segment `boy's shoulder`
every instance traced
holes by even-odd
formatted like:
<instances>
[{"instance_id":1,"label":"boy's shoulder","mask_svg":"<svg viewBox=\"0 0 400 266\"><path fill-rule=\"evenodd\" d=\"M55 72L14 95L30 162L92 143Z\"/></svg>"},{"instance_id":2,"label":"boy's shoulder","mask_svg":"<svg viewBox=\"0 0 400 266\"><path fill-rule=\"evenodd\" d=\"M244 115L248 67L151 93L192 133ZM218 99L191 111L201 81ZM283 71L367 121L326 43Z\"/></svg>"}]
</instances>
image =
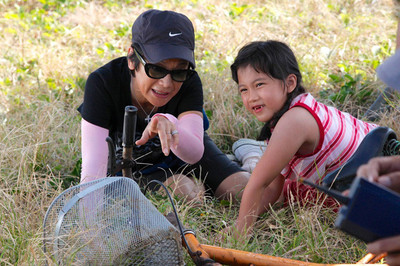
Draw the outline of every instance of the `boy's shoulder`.
<instances>
[{"instance_id":1,"label":"boy's shoulder","mask_svg":"<svg viewBox=\"0 0 400 266\"><path fill-rule=\"evenodd\" d=\"M308 105L314 103L318 103L318 101L309 93L303 93L295 97L292 101L290 105L290 108L294 107L296 105L304 104Z\"/></svg>"}]
</instances>

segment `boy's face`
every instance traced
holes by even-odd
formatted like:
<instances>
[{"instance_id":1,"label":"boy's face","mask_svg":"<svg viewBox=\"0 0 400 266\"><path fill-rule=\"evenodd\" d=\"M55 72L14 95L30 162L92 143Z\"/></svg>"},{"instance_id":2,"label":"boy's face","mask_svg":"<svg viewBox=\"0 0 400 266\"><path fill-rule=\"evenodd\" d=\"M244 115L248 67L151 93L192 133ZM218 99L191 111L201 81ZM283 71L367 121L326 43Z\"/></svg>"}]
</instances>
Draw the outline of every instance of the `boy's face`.
<instances>
[{"instance_id":1,"label":"boy's face","mask_svg":"<svg viewBox=\"0 0 400 266\"><path fill-rule=\"evenodd\" d=\"M138 69L135 73L135 78L133 78L133 88L135 91L135 95L137 99L141 102L150 102L154 106L160 107L166 104L178 93L183 82L177 82L172 79L170 73L163 78L159 79L155 79L148 77L145 71L143 64L139 64ZM155 64L169 70L188 69L188 62L184 60L178 59L168 59ZM129 68L131 69L135 68L131 62L129 64Z\"/></svg>"},{"instance_id":2,"label":"boy's face","mask_svg":"<svg viewBox=\"0 0 400 266\"><path fill-rule=\"evenodd\" d=\"M268 122L273 116L276 113L283 107L287 99L287 95L289 92L285 89L282 80L274 79L262 72L257 72L252 66L248 65L249 66L238 68L237 72L238 78L238 88L244 104L247 110L249 110L260 122Z\"/></svg>"}]
</instances>

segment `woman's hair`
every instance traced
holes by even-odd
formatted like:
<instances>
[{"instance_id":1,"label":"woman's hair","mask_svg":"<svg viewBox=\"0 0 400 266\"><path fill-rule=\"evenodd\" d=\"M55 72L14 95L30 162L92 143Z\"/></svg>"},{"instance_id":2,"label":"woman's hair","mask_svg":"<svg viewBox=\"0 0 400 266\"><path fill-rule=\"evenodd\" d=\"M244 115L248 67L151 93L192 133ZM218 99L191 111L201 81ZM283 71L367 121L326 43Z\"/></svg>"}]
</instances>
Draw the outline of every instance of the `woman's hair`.
<instances>
[{"instance_id":1,"label":"woman's hair","mask_svg":"<svg viewBox=\"0 0 400 266\"><path fill-rule=\"evenodd\" d=\"M130 54L128 54L127 58L132 61L135 66L135 70L134 71L130 71L132 76L135 77L135 73L138 69L140 62L139 58L137 57L135 52L134 51ZM141 49L140 46L132 42L131 47L135 50L141 55L143 54Z\"/></svg>"},{"instance_id":2,"label":"woman's hair","mask_svg":"<svg viewBox=\"0 0 400 266\"><path fill-rule=\"evenodd\" d=\"M271 128L275 126L282 115L288 110L293 99L297 96L305 92L304 88L301 84L302 78L296 58L291 49L285 44L278 41L271 40L267 41L258 41L249 43L240 49L234 62L231 66L232 78L238 84L238 79L237 72L239 68L244 68L251 65L257 72L262 72L268 75L269 77L280 80L286 85L285 80L291 73L297 76L297 84L295 89L290 93L284 105L271 119L272 120L266 122L259 135L258 140L264 140L271 137Z\"/></svg>"}]
</instances>

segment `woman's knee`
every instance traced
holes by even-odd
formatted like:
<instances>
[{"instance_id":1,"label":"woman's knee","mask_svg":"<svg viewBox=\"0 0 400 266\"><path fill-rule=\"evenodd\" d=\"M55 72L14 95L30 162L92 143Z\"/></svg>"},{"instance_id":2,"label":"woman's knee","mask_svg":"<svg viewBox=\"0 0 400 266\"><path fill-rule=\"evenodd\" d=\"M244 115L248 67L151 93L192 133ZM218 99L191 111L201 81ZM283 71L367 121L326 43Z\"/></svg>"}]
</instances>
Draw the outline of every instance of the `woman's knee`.
<instances>
[{"instance_id":1,"label":"woman's knee","mask_svg":"<svg viewBox=\"0 0 400 266\"><path fill-rule=\"evenodd\" d=\"M174 175L170 177L164 182L164 185L170 189L175 196L181 197L188 201L192 201L193 200L198 201L202 201L205 191L203 184L192 179L184 175Z\"/></svg>"}]
</instances>

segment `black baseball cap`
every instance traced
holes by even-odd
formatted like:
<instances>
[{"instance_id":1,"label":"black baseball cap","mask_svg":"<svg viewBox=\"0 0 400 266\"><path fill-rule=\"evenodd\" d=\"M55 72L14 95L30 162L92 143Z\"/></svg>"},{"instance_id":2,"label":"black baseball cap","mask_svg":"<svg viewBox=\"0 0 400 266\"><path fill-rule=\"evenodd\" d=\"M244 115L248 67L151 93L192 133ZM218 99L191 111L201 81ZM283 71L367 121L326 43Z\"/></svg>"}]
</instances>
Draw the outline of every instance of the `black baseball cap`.
<instances>
[{"instance_id":1,"label":"black baseball cap","mask_svg":"<svg viewBox=\"0 0 400 266\"><path fill-rule=\"evenodd\" d=\"M172 11L164 11L152 9L140 14L133 24L132 29L132 44L136 44L139 45L146 59L151 63L156 63L168 59L176 58L188 61L193 68L195 68L194 50L195 46L195 42L194 29L191 21L183 14Z\"/></svg>"}]
</instances>

